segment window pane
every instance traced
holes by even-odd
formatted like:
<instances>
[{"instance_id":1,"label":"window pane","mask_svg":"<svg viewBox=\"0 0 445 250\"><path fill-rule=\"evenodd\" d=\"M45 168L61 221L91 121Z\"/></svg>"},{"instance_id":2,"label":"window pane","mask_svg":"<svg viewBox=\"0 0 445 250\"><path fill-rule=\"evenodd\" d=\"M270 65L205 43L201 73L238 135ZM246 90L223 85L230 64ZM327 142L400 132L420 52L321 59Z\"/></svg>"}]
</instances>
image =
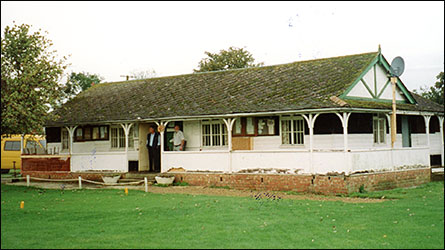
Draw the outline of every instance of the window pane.
<instances>
[{"instance_id":1,"label":"window pane","mask_svg":"<svg viewBox=\"0 0 445 250\"><path fill-rule=\"evenodd\" d=\"M221 135L220 124L212 124L212 146L220 146L221 144Z\"/></svg>"},{"instance_id":2,"label":"window pane","mask_svg":"<svg viewBox=\"0 0 445 250\"><path fill-rule=\"evenodd\" d=\"M118 129L116 128L111 128L111 147L113 148L117 148L118 146Z\"/></svg>"},{"instance_id":3,"label":"window pane","mask_svg":"<svg viewBox=\"0 0 445 250\"><path fill-rule=\"evenodd\" d=\"M99 134L99 138L102 139L106 139L107 137L107 133L106 135L107 131L107 127L103 126L101 126L100 129Z\"/></svg>"},{"instance_id":4,"label":"window pane","mask_svg":"<svg viewBox=\"0 0 445 250\"><path fill-rule=\"evenodd\" d=\"M374 118L373 121L373 129L374 143L378 143L378 123L377 119Z\"/></svg>"},{"instance_id":5,"label":"window pane","mask_svg":"<svg viewBox=\"0 0 445 250\"><path fill-rule=\"evenodd\" d=\"M62 129L62 149L68 149L69 147L69 135L68 130L64 129ZM78 133L76 129L76 131L76 137L77 139L77 135Z\"/></svg>"},{"instance_id":6,"label":"window pane","mask_svg":"<svg viewBox=\"0 0 445 250\"><path fill-rule=\"evenodd\" d=\"M290 144L291 139L290 138L290 120L282 120L281 123L282 140L282 144Z\"/></svg>"},{"instance_id":7,"label":"window pane","mask_svg":"<svg viewBox=\"0 0 445 250\"><path fill-rule=\"evenodd\" d=\"M129 146L127 147L131 148L134 148L134 134L133 127L131 127L129 133L128 139L129 141Z\"/></svg>"},{"instance_id":8,"label":"window pane","mask_svg":"<svg viewBox=\"0 0 445 250\"><path fill-rule=\"evenodd\" d=\"M76 131L76 140L82 140L83 138L83 128L77 128Z\"/></svg>"},{"instance_id":9,"label":"window pane","mask_svg":"<svg viewBox=\"0 0 445 250\"><path fill-rule=\"evenodd\" d=\"M294 144L304 144L304 121L301 119L296 119L298 120L294 120L294 133L295 135L294 140Z\"/></svg>"},{"instance_id":10,"label":"window pane","mask_svg":"<svg viewBox=\"0 0 445 250\"><path fill-rule=\"evenodd\" d=\"M93 127L93 130L92 139L95 140L100 138L99 133L99 127Z\"/></svg>"},{"instance_id":11,"label":"window pane","mask_svg":"<svg viewBox=\"0 0 445 250\"><path fill-rule=\"evenodd\" d=\"M267 135L268 133L268 131L266 123L266 119L258 119L258 134L261 135Z\"/></svg>"},{"instance_id":12,"label":"window pane","mask_svg":"<svg viewBox=\"0 0 445 250\"><path fill-rule=\"evenodd\" d=\"M384 143L385 141L385 132L384 128L385 128L384 124L385 120L383 119L379 119L379 134L380 138L379 138L380 143Z\"/></svg>"},{"instance_id":13,"label":"window pane","mask_svg":"<svg viewBox=\"0 0 445 250\"><path fill-rule=\"evenodd\" d=\"M26 148L30 149L33 148L37 148L37 142L33 141L27 141L26 144Z\"/></svg>"},{"instance_id":14,"label":"window pane","mask_svg":"<svg viewBox=\"0 0 445 250\"><path fill-rule=\"evenodd\" d=\"M266 122L267 134L270 135L274 135L275 133L275 119L267 119Z\"/></svg>"},{"instance_id":15,"label":"window pane","mask_svg":"<svg viewBox=\"0 0 445 250\"><path fill-rule=\"evenodd\" d=\"M119 148L125 148L125 134L123 128L121 128L123 127L119 128Z\"/></svg>"},{"instance_id":16,"label":"window pane","mask_svg":"<svg viewBox=\"0 0 445 250\"><path fill-rule=\"evenodd\" d=\"M239 119L236 119L234 126L235 128L234 133L237 134L241 134L242 132L242 127L241 118L237 118Z\"/></svg>"},{"instance_id":17,"label":"window pane","mask_svg":"<svg viewBox=\"0 0 445 250\"><path fill-rule=\"evenodd\" d=\"M84 140L91 140L91 129L92 128L88 127L84 129Z\"/></svg>"},{"instance_id":18,"label":"window pane","mask_svg":"<svg viewBox=\"0 0 445 250\"><path fill-rule=\"evenodd\" d=\"M21 143L20 141L6 141L4 146L4 150L7 151L20 151L20 147Z\"/></svg>"},{"instance_id":19,"label":"window pane","mask_svg":"<svg viewBox=\"0 0 445 250\"><path fill-rule=\"evenodd\" d=\"M210 146L210 125L208 124L204 124L202 125L203 137L203 146Z\"/></svg>"},{"instance_id":20,"label":"window pane","mask_svg":"<svg viewBox=\"0 0 445 250\"><path fill-rule=\"evenodd\" d=\"M225 124L221 124L222 128L222 136L223 138L222 145L228 145L228 137L227 126L226 128Z\"/></svg>"},{"instance_id":21,"label":"window pane","mask_svg":"<svg viewBox=\"0 0 445 250\"><path fill-rule=\"evenodd\" d=\"M253 118L251 117L247 117L246 120L246 134L254 134L254 127Z\"/></svg>"}]
</instances>

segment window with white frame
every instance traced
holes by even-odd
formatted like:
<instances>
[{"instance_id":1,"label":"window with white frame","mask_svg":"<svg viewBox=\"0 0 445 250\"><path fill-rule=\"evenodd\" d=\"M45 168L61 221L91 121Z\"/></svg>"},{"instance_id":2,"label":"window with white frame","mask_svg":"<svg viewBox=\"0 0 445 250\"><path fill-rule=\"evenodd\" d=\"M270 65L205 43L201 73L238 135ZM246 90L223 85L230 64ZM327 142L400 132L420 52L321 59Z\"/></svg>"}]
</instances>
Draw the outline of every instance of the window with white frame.
<instances>
[{"instance_id":1,"label":"window with white frame","mask_svg":"<svg viewBox=\"0 0 445 250\"><path fill-rule=\"evenodd\" d=\"M281 117L281 128L282 144L289 145L303 145L304 143L304 121L302 117L300 116L283 116L285 117Z\"/></svg>"},{"instance_id":2,"label":"window with white frame","mask_svg":"<svg viewBox=\"0 0 445 250\"><path fill-rule=\"evenodd\" d=\"M214 120L216 121L202 121L202 145L205 147L224 146L228 144L227 128L223 122L218 120Z\"/></svg>"},{"instance_id":3,"label":"window with white frame","mask_svg":"<svg viewBox=\"0 0 445 250\"><path fill-rule=\"evenodd\" d=\"M110 127L110 132L111 148L125 148L126 142L124 130L121 126L114 126ZM133 148L134 146L134 132L133 127L131 127L129 133L128 138L129 144L129 148Z\"/></svg>"},{"instance_id":4,"label":"window with white frame","mask_svg":"<svg viewBox=\"0 0 445 250\"><path fill-rule=\"evenodd\" d=\"M69 134L67 129L66 128L62 128L61 131L61 138L62 146L62 150L70 148L69 147Z\"/></svg>"},{"instance_id":5,"label":"window with white frame","mask_svg":"<svg viewBox=\"0 0 445 250\"><path fill-rule=\"evenodd\" d=\"M379 115L374 115L373 118L373 131L374 143L377 144L381 144L385 143L386 131L386 117Z\"/></svg>"},{"instance_id":6,"label":"window with white frame","mask_svg":"<svg viewBox=\"0 0 445 250\"><path fill-rule=\"evenodd\" d=\"M136 131L132 128L134 127L133 125L130 129L128 137L129 148L134 148L134 144L135 132L133 131Z\"/></svg>"}]
</instances>

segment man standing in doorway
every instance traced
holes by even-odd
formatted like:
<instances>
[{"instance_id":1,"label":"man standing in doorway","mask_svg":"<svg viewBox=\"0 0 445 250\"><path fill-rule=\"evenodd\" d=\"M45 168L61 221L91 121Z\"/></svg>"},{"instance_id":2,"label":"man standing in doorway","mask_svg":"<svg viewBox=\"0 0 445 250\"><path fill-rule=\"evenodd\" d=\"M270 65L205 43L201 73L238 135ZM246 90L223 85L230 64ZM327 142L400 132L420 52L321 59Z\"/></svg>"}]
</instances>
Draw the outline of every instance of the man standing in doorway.
<instances>
[{"instance_id":1,"label":"man standing in doorway","mask_svg":"<svg viewBox=\"0 0 445 250\"><path fill-rule=\"evenodd\" d=\"M156 172L160 172L160 134L156 132L155 128L156 127L152 125L149 129L149 134L147 134L147 140L146 145L148 150L149 158L149 170L152 171Z\"/></svg>"},{"instance_id":2,"label":"man standing in doorway","mask_svg":"<svg viewBox=\"0 0 445 250\"><path fill-rule=\"evenodd\" d=\"M182 151L184 150L185 142L185 138L183 133L180 129L180 126L176 124L174 128L175 130L173 138L173 139L170 140L170 142L173 142L173 151Z\"/></svg>"}]
</instances>

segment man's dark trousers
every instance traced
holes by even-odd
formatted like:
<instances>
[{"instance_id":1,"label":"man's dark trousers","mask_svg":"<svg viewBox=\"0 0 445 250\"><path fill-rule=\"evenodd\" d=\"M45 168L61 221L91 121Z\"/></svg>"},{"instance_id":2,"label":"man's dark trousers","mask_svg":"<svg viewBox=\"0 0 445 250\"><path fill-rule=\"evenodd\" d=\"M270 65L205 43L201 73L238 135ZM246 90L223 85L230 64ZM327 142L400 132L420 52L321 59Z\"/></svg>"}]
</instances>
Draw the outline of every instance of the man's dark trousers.
<instances>
[{"instance_id":1,"label":"man's dark trousers","mask_svg":"<svg viewBox=\"0 0 445 250\"><path fill-rule=\"evenodd\" d=\"M153 147L148 146L149 162L149 167L150 171L160 172L160 146L151 146Z\"/></svg>"}]
</instances>

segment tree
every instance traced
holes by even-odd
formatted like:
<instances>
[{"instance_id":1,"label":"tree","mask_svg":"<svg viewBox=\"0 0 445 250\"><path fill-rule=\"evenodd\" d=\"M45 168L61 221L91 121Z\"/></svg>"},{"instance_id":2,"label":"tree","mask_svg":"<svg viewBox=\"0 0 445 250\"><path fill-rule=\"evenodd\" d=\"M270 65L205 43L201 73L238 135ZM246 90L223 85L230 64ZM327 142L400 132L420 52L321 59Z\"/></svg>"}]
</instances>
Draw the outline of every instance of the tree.
<instances>
[{"instance_id":1,"label":"tree","mask_svg":"<svg viewBox=\"0 0 445 250\"><path fill-rule=\"evenodd\" d=\"M255 60L250 52L241 48L237 48L232 46L227 50L222 50L218 53L211 53L206 51L205 53L208 57L203 59L199 62L198 69L194 69L194 72L203 72L224 70L231 69L243 68L263 66L263 62L256 64L254 62Z\"/></svg>"},{"instance_id":2,"label":"tree","mask_svg":"<svg viewBox=\"0 0 445 250\"><path fill-rule=\"evenodd\" d=\"M420 90L414 90L414 92L418 93L423 97L430 100L440 104L444 106L444 72L440 72L436 77L438 81L432 86L428 88L428 86L420 87Z\"/></svg>"},{"instance_id":3,"label":"tree","mask_svg":"<svg viewBox=\"0 0 445 250\"><path fill-rule=\"evenodd\" d=\"M156 77L157 75L156 71L152 69L148 69L146 70L135 70L131 72L131 74L132 78L139 79L144 79Z\"/></svg>"},{"instance_id":4,"label":"tree","mask_svg":"<svg viewBox=\"0 0 445 250\"><path fill-rule=\"evenodd\" d=\"M6 26L2 35L1 44L1 134L38 134L43 132L43 127L45 120L49 116L48 112L62 96L59 82L66 67L66 56L61 59L57 59L56 50L51 50L52 42L41 34L41 30L31 33L30 28L32 26L26 24L18 25L14 23L12 27Z\"/></svg>"},{"instance_id":5,"label":"tree","mask_svg":"<svg viewBox=\"0 0 445 250\"><path fill-rule=\"evenodd\" d=\"M67 82L62 90L65 96L65 100L63 101L71 99L81 92L86 90L96 84L99 84L103 79L104 78L96 74L91 74L87 72L78 72L80 73L71 72L71 73L68 77L68 78Z\"/></svg>"}]
</instances>

